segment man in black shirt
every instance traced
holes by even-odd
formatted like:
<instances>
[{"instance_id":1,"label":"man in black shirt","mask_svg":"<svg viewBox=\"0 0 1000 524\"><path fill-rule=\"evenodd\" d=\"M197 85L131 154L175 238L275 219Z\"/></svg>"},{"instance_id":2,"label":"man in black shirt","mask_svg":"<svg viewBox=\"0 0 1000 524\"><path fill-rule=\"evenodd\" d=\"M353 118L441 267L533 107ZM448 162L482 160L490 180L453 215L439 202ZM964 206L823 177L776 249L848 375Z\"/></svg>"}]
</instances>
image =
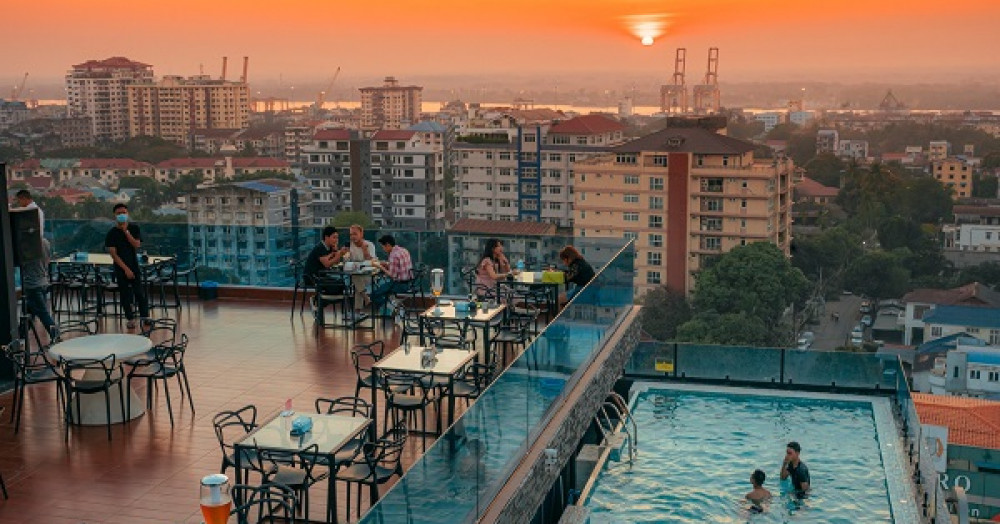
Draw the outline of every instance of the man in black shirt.
<instances>
[{"instance_id":1,"label":"man in black shirt","mask_svg":"<svg viewBox=\"0 0 1000 524\"><path fill-rule=\"evenodd\" d=\"M796 497L803 498L810 487L810 477L808 468L800 459L801 446L797 442L793 441L787 444L786 450L786 454L779 477L783 480L791 476L792 484Z\"/></svg>"},{"instance_id":2,"label":"man in black shirt","mask_svg":"<svg viewBox=\"0 0 1000 524\"><path fill-rule=\"evenodd\" d=\"M142 278L137 251L141 245L141 236L139 227L135 224L129 222L129 215L127 205L119 203L114 206L115 224L106 236L105 245L113 261L115 278L120 290L122 307L127 321L127 328L135 328L135 313L133 309L133 301L138 304L140 318L145 319L149 317L148 302L142 286Z\"/></svg>"},{"instance_id":3,"label":"man in black shirt","mask_svg":"<svg viewBox=\"0 0 1000 524\"><path fill-rule=\"evenodd\" d=\"M344 254L348 252L348 248L338 248L338 241L339 237L336 228L327 225L322 231L322 241L317 244L308 255L303 271L303 275L305 283L310 286L314 285L316 276L319 272L332 266L340 262Z\"/></svg>"}]
</instances>

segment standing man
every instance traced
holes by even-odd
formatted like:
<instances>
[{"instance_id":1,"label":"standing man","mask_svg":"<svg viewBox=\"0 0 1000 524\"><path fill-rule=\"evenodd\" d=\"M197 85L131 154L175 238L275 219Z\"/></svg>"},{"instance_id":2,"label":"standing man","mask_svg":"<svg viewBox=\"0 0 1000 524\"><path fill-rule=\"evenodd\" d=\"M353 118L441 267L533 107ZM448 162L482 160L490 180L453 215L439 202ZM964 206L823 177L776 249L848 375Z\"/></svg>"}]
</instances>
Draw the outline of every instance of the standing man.
<instances>
[{"instance_id":1,"label":"standing man","mask_svg":"<svg viewBox=\"0 0 1000 524\"><path fill-rule=\"evenodd\" d=\"M142 276L139 264L137 251L141 245L141 238L139 226L129 222L129 213L126 205L119 203L114 206L115 224L108 233L105 240L105 245L113 261L115 278L120 290L122 307L127 321L127 327L131 329L136 326L133 302L138 304L140 318L144 320L149 318L148 303L142 285Z\"/></svg>"},{"instance_id":2,"label":"standing man","mask_svg":"<svg viewBox=\"0 0 1000 524\"><path fill-rule=\"evenodd\" d=\"M39 230L40 234L44 234L44 228L45 222L43 210L36 204L29 190L21 189L16 193L15 198L19 208L34 209L38 209L39 225Z\"/></svg>"},{"instance_id":3,"label":"standing man","mask_svg":"<svg viewBox=\"0 0 1000 524\"><path fill-rule=\"evenodd\" d=\"M796 441L792 441L787 444L786 453L780 474L781 481L791 476L793 489L795 490L795 495L799 498L804 498L807 492L810 488L810 478L809 471L805 464L800 460L801 446Z\"/></svg>"},{"instance_id":4,"label":"standing man","mask_svg":"<svg viewBox=\"0 0 1000 524\"><path fill-rule=\"evenodd\" d=\"M378 266L384 271L389 278L373 290L371 298L377 308L381 308L387 300L389 295L399 292L405 288L413 278L412 263L409 251L397 244L393 236L386 234L377 240L388 256L388 262L377 262Z\"/></svg>"}]
</instances>

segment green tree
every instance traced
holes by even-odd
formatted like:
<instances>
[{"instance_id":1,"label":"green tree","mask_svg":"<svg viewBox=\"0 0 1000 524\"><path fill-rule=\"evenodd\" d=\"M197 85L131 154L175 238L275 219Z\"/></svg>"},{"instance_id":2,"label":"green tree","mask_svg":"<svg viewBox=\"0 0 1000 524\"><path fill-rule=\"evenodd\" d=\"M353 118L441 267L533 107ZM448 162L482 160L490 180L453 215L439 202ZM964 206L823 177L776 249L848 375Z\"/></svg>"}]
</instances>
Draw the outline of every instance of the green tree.
<instances>
[{"instance_id":1,"label":"green tree","mask_svg":"<svg viewBox=\"0 0 1000 524\"><path fill-rule=\"evenodd\" d=\"M708 313L723 314L743 314L758 319L767 327L778 326L787 307L794 304L800 306L804 303L810 285L801 270L795 267L775 245L764 241L738 247L723 255L712 267L704 269L698 274L693 297L693 303L696 319ZM777 329L768 336L771 343L779 343L787 337ZM756 344L757 340L746 340L746 344Z\"/></svg>"},{"instance_id":2,"label":"green tree","mask_svg":"<svg viewBox=\"0 0 1000 524\"><path fill-rule=\"evenodd\" d=\"M845 277L846 288L850 290L877 300L902 296L908 289L910 277L910 272L904 267L896 254L883 251L871 251L854 260L848 267Z\"/></svg>"},{"instance_id":3,"label":"green tree","mask_svg":"<svg viewBox=\"0 0 1000 524\"><path fill-rule=\"evenodd\" d=\"M762 135L765 127L763 122L755 119L749 120L741 116L731 119L727 125L726 131L728 136L745 140L750 140Z\"/></svg>"},{"instance_id":4,"label":"green tree","mask_svg":"<svg viewBox=\"0 0 1000 524\"><path fill-rule=\"evenodd\" d=\"M973 179L973 191L972 196L978 198L998 198L998 180L997 175L982 173L974 176Z\"/></svg>"},{"instance_id":5,"label":"green tree","mask_svg":"<svg viewBox=\"0 0 1000 524\"><path fill-rule=\"evenodd\" d=\"M983 156L981 166L985 169L993 169L1000 168L1000 151L991 151Z\"/></svg>"},{"instance_id":6,"label":"green tree","mask_svg":"<svg viewBox=\"0 0 1000 524\"><path fill-rule=\"evenodd\" d=\"M773 330L766 325L763 320L746 312L719 314L712 312L698 313L694 318L678 327L676 339L683 342L690 342L708 344L762 346L769 346L774 342Z\"/></svg>"},{"instance_id":7,"label":"green tree","mask_svg":"<svg viewBox=\"0 0 1000 524\"><path fill-rule=\"evenodd\" d=\"M901 185L894 191L885 192L884 202L899 215L920 224L939 224L951 216L953 203L952 190L931 177L917 177L902 181ZM884 187L879 189L881 191L885 191Z\"/></svg>"},{"instance_id":8,"label":"green tree","mask_svg":"<svg viewBox=\"0 0 1000 524\"><path fill-rule=\"evenodd\" d=\"M792 246L792 263L810 278L817 279L821 276L828 279L840 274L850 262L862 254L861 237L842 227L832 227L814 235L796 237Z\"/></svg>"},{"instance_id":9,"label":"green tree","mask_svg":"<svg viewBox=\"0 0 1000 524\"><path fill-rule=\"evenodd\" d=\"M330 222L330 224L336 227L348 227L354 224L358 224L367 229L373 225L373 221L368 215L363 212L357 211L343 211L334 216L334 217Z\"/></svg>"},{"instance_id":10,"label":"green tree","mask_svg":"<svg viewBox=\"0 0 1000 524\"><path fill-rule=\"evenodd\" d=\"M790 140L800 129L798 125L791 123L783 123L777 125L766 133L766 140Z\"/></svg>"},{"instance_id":11,"label":"green tree","mask_svg":"<svg viewBox=\"0 0 1000 524\"><path fill-rule=\"evenodd\" d=\"M649 291L643 296L641 301L643 306L641 319L643 330L655 339L664 341L675 339L678 326L690 320L692 315L690 306L684 294L672 290L663 285Z\"/></svg>"},{"instance_id":12,"label":"green tree","mask_svg":"<svg viewBox=\"0 0 1000 524\"><path fill-rule=\"evenodd\" d=\"M841 178L846 172L847 164L835 155L831 153L821 153L808 162L804 166L808 177L826 186L833 187L841 187Z\"/></svg>"},{"instance_id":13,"label":"green tree","mask_svg":"<svg viewBox=\"0 0 1000 524\"><path fill-rule=\"evenodd\" d=\"M964 268L960 271L956 285L962 285L973 282L978 282L991 287L995 290L1000 291L1000 262L985 262L977 265Z\"/></svg>"}]
</instances>

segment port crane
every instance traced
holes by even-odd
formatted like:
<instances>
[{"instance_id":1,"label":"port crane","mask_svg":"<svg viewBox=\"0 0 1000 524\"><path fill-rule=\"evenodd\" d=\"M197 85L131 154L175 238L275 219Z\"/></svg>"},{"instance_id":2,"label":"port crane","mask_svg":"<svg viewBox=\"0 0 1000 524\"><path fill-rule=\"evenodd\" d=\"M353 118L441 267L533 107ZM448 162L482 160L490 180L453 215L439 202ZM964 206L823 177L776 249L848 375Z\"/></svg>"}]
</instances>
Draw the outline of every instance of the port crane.
<instances>
[{"instance_id":1,"label":"port crane","mask_svg":"<svg viewBox=\"0 0 1000 524\"><path fill-rule=\"evenodd\" d=\"M23 94L26 83L28 76L27 71L23 76L19 84L15 84L12 89L10 97L12 101L18 101L21 95Z\"/></svg>"},{"instance_id":2,"label":"port crane","mask_svg":"<svg viewBox=\"0 0 1000 524\"><path fill-rule=\"evenodd\" d=\"M325 97L329 94L331 94L334 87L336 81L342 69L338 66L329 84L325 90L318 92L315 104L315 111L321 111L325 101ZM339 109L339 99L336 104Z\"/></svg>"}]
</instances>

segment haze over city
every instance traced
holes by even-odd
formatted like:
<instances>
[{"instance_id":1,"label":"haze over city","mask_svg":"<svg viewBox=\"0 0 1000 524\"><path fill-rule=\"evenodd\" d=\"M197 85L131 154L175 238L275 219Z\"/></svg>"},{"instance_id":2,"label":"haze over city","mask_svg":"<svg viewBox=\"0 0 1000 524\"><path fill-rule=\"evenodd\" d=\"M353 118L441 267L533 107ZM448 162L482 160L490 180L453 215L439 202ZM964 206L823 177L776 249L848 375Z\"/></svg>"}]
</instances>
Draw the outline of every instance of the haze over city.
<instances>
[{"instance_id":1,"label":"haze over city","mask_svg":"<svg viewBox=\"0 0 1000 524\"><path fill-rule=\"evenodd\" d=\"M342 68L341 85L376 84L385 74L422 79L435 76L491 83L513 78L552 80L564 76L614 80L613 74L665 80L669 75L675 47L690 48L688 71L697 77L703 73L704 50L712 46L721 48L720 76L724 82L799 81L953 83L996 79L1000 56L987 51L996 45L994 22L1000 18L1000 3L988 0L967 0L946 6L927 0L872 2L845 0L836 4L785 0L555 1L510 0L502 5L441 0L431 6L400 0L361 3L296 0L281 2L185 1L165 2L43 0L5 5L6 18L19 21L6 30L6 41L20 43L0 48L0 80L7 86L28 71L36 87L59 82L69 66L90 58L123 55L155 66L157 75L206 73L218 76L220 57L251 56L251 83L324 82L338 66ZM652 45L643 46L640 38L652 37Z\"/></svg>"}]
</instances>

